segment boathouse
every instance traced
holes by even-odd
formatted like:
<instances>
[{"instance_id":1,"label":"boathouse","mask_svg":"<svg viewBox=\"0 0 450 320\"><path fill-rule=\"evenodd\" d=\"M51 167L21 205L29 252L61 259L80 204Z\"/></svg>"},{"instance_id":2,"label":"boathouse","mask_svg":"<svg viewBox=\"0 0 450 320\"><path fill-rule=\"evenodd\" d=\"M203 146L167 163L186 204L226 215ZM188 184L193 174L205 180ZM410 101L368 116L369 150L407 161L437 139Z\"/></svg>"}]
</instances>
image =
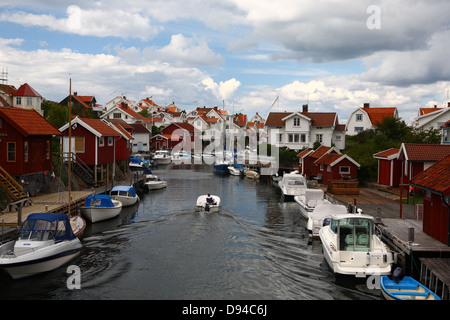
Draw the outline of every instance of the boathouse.
<instances>
[{"instance_id":1,"label":"boathouse","mask_svg":"<svg viewBox=\"0 0 450 320\"><path fill-rule=\"evenodd\" d=\"M303 174L308 180L314 178L318 180L322 180L323 171L321 173L321 168L319 163L316 162L322 157L327 154L341 154L338 150L333 147L330 147L322 145L315 150L313 149L307 149L298 154L299 162L299 172Z\"/></svg>"},{"instance_id":2,"label":"boathouse","mask_svg":"<svg viewBox=\"0 0 450 320\"><path fill-rule=\"evenodd\" d=\"M357 162L347 155L343 154L327 153L314 162L314 163L319 169L318 173L322 176L322 183L326 185L331 181L338 180L357 180L358 176L358 168L361 166Z\"/></svg>"},{"instance_id":3,"label":"boathouse","mask_svg":"<svg viewBox=\"0 0 450 320\"><path fill-rule=\"evenodd\" d=\"M398 187L400 182L401 170L401 163L398 157L399 149L395 148L391 148L372 155L378 162L378 166L377 183L388 186L394 187Z\"/></svg>"},{"instance_id":4,"label":"boathouse","mask_svg":"<svg viewBox=\"0 0 450 320\"><path fill-rule=\"evenodd\" d=\"M71 121L72 128L71 149L69 153L69 122L58 130L62 133L61 146L66 159L70 155L75 163L80 163L89 167L93 174L94 183L96 186L100 182L104 182L112 168L112 165L115 159L115 151L116 141L121 137L121 133L114 129L101 119L82 118L76 117Z\"/></svg>"},{"instance_id":5,"label":"boathouse","mask_svg":"<svg viewBox=\"0 0 450 320\"><path fill-rule=\"evenodd\" d=\"M199 137L200 131L192 125L188 123L172 123L162 130L162 135L174 135L182 138L179 142L183 142L183 148L180 146L176 147L180 150L182 149L190 152L192 150L195 148L196 143L199 143ZM176 146L179 143L173 143L172 148Z\"/></svg>"},{"instance_id":6,"label":"boathouse","mask_svg":"<svg viewBox=\"0 0 450 320\"><path fill-rule=\"evenodd\" d=\"M414 177L410 182L411 185L424 190L423 211L423 231L438 240L445 244L450 245L450 186L450 154L445 157L431 166L426 170Z\"/></svg>"}]
</instances>

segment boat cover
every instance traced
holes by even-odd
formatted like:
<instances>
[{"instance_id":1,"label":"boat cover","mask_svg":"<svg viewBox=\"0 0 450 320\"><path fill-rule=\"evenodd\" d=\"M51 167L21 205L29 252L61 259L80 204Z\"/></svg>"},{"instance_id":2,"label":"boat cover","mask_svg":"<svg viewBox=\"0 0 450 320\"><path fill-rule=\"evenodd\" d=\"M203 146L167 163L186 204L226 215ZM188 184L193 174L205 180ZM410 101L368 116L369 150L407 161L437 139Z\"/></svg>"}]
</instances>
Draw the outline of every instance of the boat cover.
<instances>
[{"instance_id":1,"label":"boat cover","mask_svg":"<svg viewBox=\"0 0 450 320\"><path fill-rule=\"evenodd\" d=\"M130 158L130 162L132 163L141 164L143 161L141 159L135 158Z\"/></svg>"},{"instance_id":2,"label":"boat cover","mask_svg":"<svg viewBox=\"0 0 450 320\"><path fill-rule=\"evenodd\" d=\"M69 218L66 214L58 213L32 213L26 219L21 230L21 234L29 234L30 232L43 233L50 231L57 242L67 240L71 240L75 238L71 227Z\"/></svg>"},{"instance_id":3,"label":"boat cover","mask_svg":"<svg viewBox=\"0 0 450 320\"><path fill-rule=\"evenodd\" d=\"M134 187L132 186L117 186L112 188L111 192L114 191L121 191L128 192L134 197L136 197L136 191Z\"/></svg>"},{"instance_id":4,"label":"boat cover","mask_svg":"<svg viewBox=\"0 0 450 320\"><path fill-rule=\"evenodd\" d=\"M114 205L109 195L101 194L95 194L93 195L89 195L86 199L85 203L85 207L114 207Z\"/></svg>"}]
</instances>

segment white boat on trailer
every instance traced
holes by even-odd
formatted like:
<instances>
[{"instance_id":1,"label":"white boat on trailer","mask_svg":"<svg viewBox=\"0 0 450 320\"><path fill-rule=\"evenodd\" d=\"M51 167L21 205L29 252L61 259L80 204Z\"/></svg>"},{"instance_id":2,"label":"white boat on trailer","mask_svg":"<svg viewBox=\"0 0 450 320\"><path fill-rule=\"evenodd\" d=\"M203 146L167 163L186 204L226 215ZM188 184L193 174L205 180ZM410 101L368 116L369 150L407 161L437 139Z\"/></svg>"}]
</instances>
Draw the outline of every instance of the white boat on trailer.
<instances>
[{"instance_id":1,"label":"white boat on trailer","mask_svg":"<svg viewBox=\"0 0 450 320\"><path fill-rule=\"evenodd\" d=\"M73 233L69 218L66 214L56 213L33 213L28 216L21 229L18 240L10 241L0 246L0 268L7 272L13 279L17 279L27 277L54 270L67 263L79 255L82 245L80 241Z\"/></svg>"},{"instance_id":2,"label":"white boat on trailer","mask_svg":"<svg viewBox=\"0 0 450 320\"><path fill-rule=\"evenodd\" d=\"M368 215L348 213L349 214L333 214L330 220L330 224L322 227L319 232L320 239L322 243L324 255L326 261L334 273L344 275L352 275L356 277L365 277L369 275L390 275L393 262L393 254L375 233L374 218Z\"/></svg>"},{"instance_id":3,"label":"white boat on trailer","mask_svg":"<svg viewBox=\"0 0 450 320\"><path fill-rule=\"evenodd\" d=\"M217 212L219 209L221 200L219 196L213 195L207 194L209 195L202 195L197 198L196 205L197 211L212 212Z\"/></svg>"}]
</instances>

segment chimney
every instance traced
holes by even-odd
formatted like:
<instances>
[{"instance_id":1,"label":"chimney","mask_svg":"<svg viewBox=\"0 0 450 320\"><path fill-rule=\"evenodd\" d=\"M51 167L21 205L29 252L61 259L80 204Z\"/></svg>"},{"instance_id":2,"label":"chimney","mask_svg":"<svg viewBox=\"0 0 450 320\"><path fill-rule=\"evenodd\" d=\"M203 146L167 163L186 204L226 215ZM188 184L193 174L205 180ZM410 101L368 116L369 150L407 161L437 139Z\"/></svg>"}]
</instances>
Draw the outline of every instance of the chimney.
<instances>
[{"instance_id":1,"label":"chimney","mask_svg":"<svg viewBox=\"0 0 450 320\"><path fill-rule=\"evenodd\" d=\"M302 112L308 112L308 104L306 104L302 106L302 110L303 108Z\"/></svg>"},{"instance_id":2,"label":"chimney","mask_svg":"<svg viewBox=\"0 0 450 320\"><path fill-rule=\"evenodd\" d=\"M363 108L370 108L370 103L364 103L363 106Z\"/></svg>"},{"instance_id":3,"label":"chimney","mask_svg":"<svg viewBox=\"0 0 450 320\"><path fill-rule=\"evenodd\" d=\"M74 92L73 95L76 96L77 96L77 92Z\"/></svg>"},{"instance_id":4,"label":"chimney","mask_svg":"<svg viewBox=\"0 0 450 320\"><path fill-rule=\"evenodd\" d=\"M448 107L450 107L450 102L448 102Z\"/></svg>"}]
</instances>

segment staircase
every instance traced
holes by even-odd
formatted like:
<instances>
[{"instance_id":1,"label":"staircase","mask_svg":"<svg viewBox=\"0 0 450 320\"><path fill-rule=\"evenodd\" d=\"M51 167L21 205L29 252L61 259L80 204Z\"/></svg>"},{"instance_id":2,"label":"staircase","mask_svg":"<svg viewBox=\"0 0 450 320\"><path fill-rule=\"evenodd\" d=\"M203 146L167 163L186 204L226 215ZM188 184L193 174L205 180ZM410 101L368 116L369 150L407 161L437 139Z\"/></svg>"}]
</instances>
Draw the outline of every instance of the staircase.
<instances>
[{"instance_id":1,"label":"staircase","mask_svg":"<svg viewBox=\"0 0 450 320\"><path fill-rule=\"evenodd\" d=\"M10 198L11 198L13 202L28 198L28 196L24 191L23 187L8 173L4 170L4 168L0 166L0 184L1 188L5 190Z\"/></svg>"},{"instance_id":2,"label":"staircase","mask_svg":"<svg viewBox=\"0 0 450 320\"><path fill-rule=\"evenodd\" d=\"M89 186L91 187L95 187L96 185L94 177L94 171L87 165L74 153L64 152L63 155L66 164L70 155L71 159L71 166L72 172L77 174L83 181L85 183Z\"/></svg>"}]
</instances>

